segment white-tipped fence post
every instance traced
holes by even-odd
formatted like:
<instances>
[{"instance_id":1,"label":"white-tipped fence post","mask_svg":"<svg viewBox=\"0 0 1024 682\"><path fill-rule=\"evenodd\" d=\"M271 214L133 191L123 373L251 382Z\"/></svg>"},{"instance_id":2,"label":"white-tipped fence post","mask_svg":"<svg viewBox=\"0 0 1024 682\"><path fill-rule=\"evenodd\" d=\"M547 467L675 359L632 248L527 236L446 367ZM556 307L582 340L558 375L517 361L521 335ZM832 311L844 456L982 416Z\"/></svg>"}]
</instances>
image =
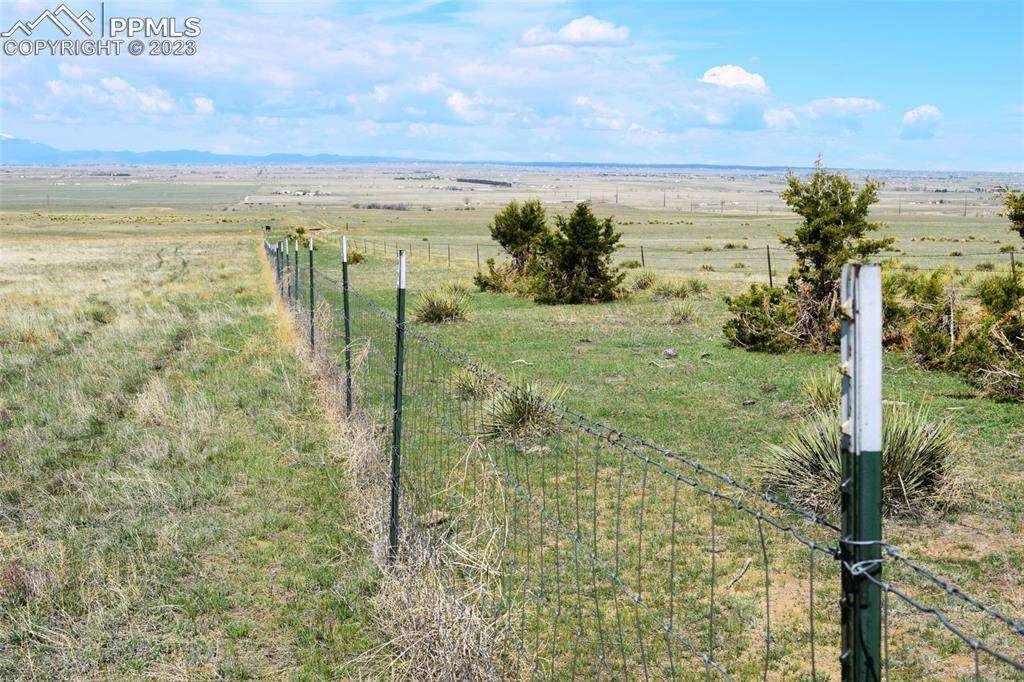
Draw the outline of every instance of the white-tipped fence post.
<instances>
[{"instance_id":1,"label":"white-tipped fence post","mask_svg":"<svg viewBox=\"0 0 1024 682\"><path fill-rule=\"evenodd\" d=\"M397 297L395 335L396 342L395 351L392 455L391 460L389 542L388 558L391 563L397 558L398 546L398 526L401 454L401 436L403 389L405 318L406 265L406 253L400 250L398 256Z\"/></svg>"},{"instance_id":2,"label":"white-tipped fence post","mask_svg":"<svg viewBox=\"0 0 1024 682\"><path fill-rule=\"evenodd\" d=\"M345 374L346 396L346 415L351 415L353 402L352 391L351 348L351 334L350 323L349 282L347 237L342 236L342 268L343 290L344 333L345 353Z\"/></svg>"},{"instance_id":3,"label":"white-tipped fence post","mask_svg":"<svg viewBox=\"0 0 1024 682\"><path fill-rule=\"evenodd\" d=\"M841 482L842 530L840 545L842 565L842 589L841 610L842 632L841 668L843 680L879 680L881 671L881 596L879 586L882 574L881 541L882 363L882 299L880 266L848 264L843 267L841 279L841 359L842 387L840 411L841 429Z\"/></svg>"},{"instance_id":4,"label":"white-tipped fence post","mask_svg":"<svg viewBox=\"0 0 1024 682\"><path fill-rule=\"evenodd\" d=\"M312 236L309 241L309 343L311 351L315 346L315 339L314 314L315 308L314 285L314 242Z\"/></svg>"}]
</instances>

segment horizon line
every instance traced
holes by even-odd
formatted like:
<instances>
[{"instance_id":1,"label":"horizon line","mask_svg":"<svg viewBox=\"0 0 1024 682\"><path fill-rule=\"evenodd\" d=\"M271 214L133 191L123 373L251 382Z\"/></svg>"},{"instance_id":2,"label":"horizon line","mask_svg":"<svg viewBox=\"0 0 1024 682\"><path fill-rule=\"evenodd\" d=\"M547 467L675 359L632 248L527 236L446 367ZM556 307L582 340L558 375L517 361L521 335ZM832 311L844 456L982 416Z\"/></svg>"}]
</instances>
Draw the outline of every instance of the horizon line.
<instances>
[{"instance_id":1,"label":"horizon line","mask_svg":"<svg viewBox=\"0 0 1024 682\"><path fill-rule=\"evenodd\" d=\"M172 149L153 149L142 151L122 149L61 149L48 144L0 133L0 142L13 140L41 146L62 154L113 154L138 155L188 153L239 159L234 161L223 160L224 165L287 165L300 162L282 162L267 159L277 156L293 156L315 163L361 163L365 164L404 163L455 165L459 164L526 167L638 168L725 169L761 171L813 170L813 165L721 163L715 162L630 162L573 160L569 161L471 159L442 159L364 154L341 154L334 152L269 152L264 154L230 153L188 148ZM874 171L916 173L936 173L951 174L964 173L998 175L1024 175L1024 170L919 169L907 168L832 166L825 164L826 168L842 171L870 172ZM24 167L96 166L109 165L147 165L147 162L122 161L105 162L8 162L0 157L0 165ZM148 162L154 165L188 165L188 162ZM318 161L316 157L335 157L338 161Z\"/></svg>"}]
</instances>

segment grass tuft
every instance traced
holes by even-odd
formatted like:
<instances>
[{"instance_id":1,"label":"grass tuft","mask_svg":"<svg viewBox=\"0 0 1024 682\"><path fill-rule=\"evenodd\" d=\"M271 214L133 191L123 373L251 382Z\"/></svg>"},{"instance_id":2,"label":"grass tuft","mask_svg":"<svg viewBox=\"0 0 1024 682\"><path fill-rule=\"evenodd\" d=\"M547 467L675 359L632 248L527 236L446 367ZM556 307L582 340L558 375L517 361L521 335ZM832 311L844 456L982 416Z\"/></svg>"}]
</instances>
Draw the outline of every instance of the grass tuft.
<instances>
[{"instance_id":1,"label":"grass tuft","mask_svg":"<svg viewBox=\"0 0 1024 682\"><path fill-rule=\"evenodd\" d=\"M696 308L691 301L683 301L673 305L668 314L666 321L668 325L679 325L688 324L694 322L698 319Z\"/></svg>"},{"instance_id":2,"label":"grass tuft","mask_svg":"<svg viewBox=\"0 0 1024 682\"><path fill-rule=\"evenodd\" d=\"M116 310L110 302L103 300L95 300L90 303L85 312L86 317L97 324L110 324L116 317Z\"/></svg>"},{"instance_id":3,"label":"grass tuft","mask_svg":"<svg viewBox=\"0 0 1024 682\"><path fill-rule=\"evenodd\" d=\"M654 298L663 300L674 299L684 299L688 297L689 292L684 283L676 280L662 280L654 288L652 293Z\"/></svg>"}]
</instances>

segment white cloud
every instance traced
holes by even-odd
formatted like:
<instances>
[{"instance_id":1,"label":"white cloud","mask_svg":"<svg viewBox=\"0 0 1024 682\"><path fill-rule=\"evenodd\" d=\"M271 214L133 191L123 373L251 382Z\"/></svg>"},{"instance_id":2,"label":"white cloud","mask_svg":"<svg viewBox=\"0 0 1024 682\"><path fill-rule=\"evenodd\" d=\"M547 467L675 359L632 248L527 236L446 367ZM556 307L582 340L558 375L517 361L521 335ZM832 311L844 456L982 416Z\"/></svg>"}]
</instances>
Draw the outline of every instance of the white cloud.
<instances>
[{"instance_id":1,"label":"white cloud","mask_svg":"<svg viewBox=\"0 0 1024 682\"><path fill-rule=\"evenodd\" d=\"M527 30L521 39L524 44L533 46L558 44L578 46L621 46L629 43L629 29L625 27L617 27L613 23L601 20L589 15L572 20L563 26L555 33L543 25L537 25Z\"/></svg>"},{"instance_id":2,"label":"white cloud","mask_svg":"<svg viewBox=\"0 0 1024 682\"><path fill-rule=\"evenodd\" d=\"M780 106L765 108L761 117L766 128L779 130L801 126L807 126L822 132L834 133L844 131L852 131L860 129L864 118L867 114L885 109L884 105L872 99L855 97L843 98L819 98L800 106Z\"/></svg>"},{"instance_id":3,"label":"white cloud","mask_svg":"<svg viewBox=\"0 0 1024 682\"><path fill-rule=\"evenodd\" d=\"M794 126L798 124L799 120L795 112L789 108L782 108L778 109L766 109L763 114L763 119L766 126L775 129L782 129Z\"/></svg>"},{"instance_id":4,"label":"white cloud","mask_svg":"<svg viewBox=\"0 0 1024 682\"><path fill-rule=\"evenodd\" d=\"M813 100L803 109L811 118L861 118L867 113L881 110L885 108L882 104L872 99L854 97L844 98L831 97Z\"/></svg>"},{"instance_id":5,"label":"white cloud","mask_svg":"<svg viewBox=\"0 0 1024 682\"><path fill-rule=\"evenodd\" d=\"M923 104L905 113L902 120L901 136L905 139L925 139L934 137L936 127L942 118L942 111L931 104Z\"/></svg>"},{"instance_id":6,"label":"white cloud","mask_svg":"<svg viewBox=\"0 0 1024 682\"><path fill-rule=\"evenodd\" d=\"M295 5L294 16L302 30L282 36L279 12L248 12L226 2L209 8L224 31L210 32L195 59L126 61L117 65L89 59L16 60L5 64L0 99L11 133L74 147L85 133L93 146L223 146L238 152L343 150L430 158L587 159L599 160L806 163L820 150L832 164L855 164L876 146L905 159L943 153L953 159L981 157L972 147L942 151L928 144L890 144L900 132L901 111L884 109L871 89L819 90L800 100L776 98L779 75L734 51L701 63L706 72L685 68L687 50L717 50L698 35L669 45L657 37L658 14L643 18L589 17L538 3L484 3L420 20L380 23L336 8L336 4ZM1013 106L992 107L992 126L1003 126L996 159L1019 153L1015 140L1023 100L1015 97ZM199 98L217 94L212 113L198 127ZM948 141L960 134L943 119L938 126ZM102 84L99 77L117 75L122 81ZM34 125L32 116L48 116L47 123ZM813 98L858 93L864 97Z\"/></svg>"},{"instance_id":7,"label":"white cloud","mask_svg":"<svg viewBox=\"0 0 1024 682\"><path fill-rule=\"evenodd\" d=\"M590 110L598 114L616 116L622 115L621 111L595 101L589 97L581 95L574 100L574 104L578 107Z\"/></svg>"},{"instance_id":8,"label":"white cloud","mask_svg":"<svg viewBox=\"0 0 1024 682\"><path fill-rule=\"evenodd\" d=\"M595 128L617 130L623 129L626 124L623 112L599 102L594 101L590 97L581 95L574 100L574 105L583 112L579 120L580 124L585 128Z\"/></svg>"},{"instance_id":9,"label":"white cloud","mask_svg":"<svg viewBox=\"0 0 1024 682\"><path fill-rule=\"evenodd\" d=\"M62 79L73 80L80 80L89 75L95 74L97 70L84 67L78 64L60 63L58 66L58 71Z\"/></svg>"},{"instance_id":10,"label":"white cloud","mask_svg":"<svg viewBox=\"0 0 1024 682\"><path fill-rule=\"evenodd\" d=\"M212 99L204 97L197 97L193 99L193 103L196 113L201 114L211 114L215 112L215 107Z\"/></svg>"},{"instance_id":11,"label":"white cloud","mask_svg":"<svg viewBox=\"0 0 1024 682\"><path fill-rule=\"evenodd\" d=\"M163 113L171 111L174 107L174 103L169 93L155 86L144 89L137 89L121 78L115 77L100 78L100 83L109 95L111 101L117 108L125 110L132 110L136 109L148 113Z\"/></svg>"},{"instance_id":12,"label":"white cloud","mask_svg":"<svg viewBox=\"0 0 1024 682\"><path fill-rule=\"evenodd\" d=\"M454 91L446 98L446 104L456 115L464 117L468 115L473 104L473 100L460 91Z\"/></svg>"},{"instance_id":13,"label":"white cloud","mask_svg":"<svg viewBox=\"0 0 1024 682\"><path fill-rule=\"evenodd\" d=\"M460 91L454 89L445 100L445 104L457 118L467 123L479 124L488 121L493 121L501 116L494 109L497 103L487 97L479 96L471 97Z\"/></svg>"},{"instance_id":14,"label":"white cloud","mask_svg":"<svg viewBox=\"0 0 1024 682\"><path fill-rule=\"evenodd\" d=\"M84 103L116 109L131 113L167 113L174 109L174 100L168 92L158 87L136 88L120 77L112 76L99 79L100 86L87 83L70 83L58 80L47 81L46 85L51 95L59 99L70 101L78 100Z\"/></svg>"},{"instance_id":15,"label":"white cloud","mask_svg":"<svg viewBox=\"0 0 1024 682\"><path fill-rule=\"evenodd\" d=\"M763 93L768 91L764 78L759 74L749 72L742 67L730 64L709 68L699 80L703 82L729 88L741 88Z\"/></svg>"}]
</instances>

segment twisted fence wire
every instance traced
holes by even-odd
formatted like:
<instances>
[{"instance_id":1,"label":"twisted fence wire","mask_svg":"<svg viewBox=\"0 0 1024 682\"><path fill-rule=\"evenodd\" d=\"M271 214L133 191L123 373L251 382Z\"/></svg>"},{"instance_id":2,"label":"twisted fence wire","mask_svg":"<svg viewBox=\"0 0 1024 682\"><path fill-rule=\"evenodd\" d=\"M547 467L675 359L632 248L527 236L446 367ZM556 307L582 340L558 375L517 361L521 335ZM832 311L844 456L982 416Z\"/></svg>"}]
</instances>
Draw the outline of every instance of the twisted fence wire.
<instances>
[{"instance_id":1,"label":"twisted fence wire","mask_svg":"<svg viewBox=\"0 0 1024 682\"><path fill-rule=\"evenodd\" d=\"M622 244L616 254L619 263L644 258L649 268L656 270L667 269L680 272L690 270L710 269L719 273L718 280L749 282L749 275L767 274L767 257L763 246L752 246L741 240L709 251L703 250L701 242L687 246L664 246L656 244ZM1011 250L952 251L909 253L901 251L883 253L877 257L888 272L946 272L957 274L1007 275L1018 271L1011 261ZM411 260L414 256L422 262L442 264L443 256L431 255L429 248L417 247L415 241L387 241L365 237L358 243L368 253L378 254L395 253L403 247ZM499 256L503 253L492 245L484 245L483 249L476 243L437 244L438 248L454 249L452 261L482 269L487 258ZM771 250L772 272L775 276L782 276L797 262L794 254L782 247ZM999 267L990 260L979 261L980 257L998 259ZM744 271L744 276L732 271L738 268ZM481 254L480 259L474 259L474 253ZM956 242L960 248L966 248L962 243ZM975 241L976 246L988 246ZM935 264L936 260L946 261Z\"/></svg>"},{"instance_id":2,"label":"twisted fence wire","mask_svg":"<svg viewBox=\"0 0 1024 682\"><path fill-rule=\"evenodd\" d=\"M922 655L915 641L939 626L969 647L974 678L1024 679L1024 624L979 601L882 541L884 576L840 561L841 529L828 519L757 490L698 461L582 415L513 380L490 371L407 323L403 406L402 523L432 543L440 543L458 556L453 584L485 596L475 602L500 628L513 653L509 664L517 674L543 677L688 678L722 679L783 677L836 678L841 654L838 613L840 570L867 577L883 591L884 671L912 677L943 676L951 672L943 661ZM371 424L382 451L390 447L396 316L350 287L351 346L358 361L352 384L359 417ZM324 341L317 349L328 359L340 358L345 344L337 330L343 319L340 282L314 267L317 299L287 298L299 326L309 323L308 305L323 306ZM280 279L285 292L294 275L286 265ZM929 617L920 633L910 621L914 615ZM890 593L905 607L893 616ZM266 243L267 256L274 263L273 245ZM800 548L808 560L793 559Z\"/></svg>"}]
</instances>

